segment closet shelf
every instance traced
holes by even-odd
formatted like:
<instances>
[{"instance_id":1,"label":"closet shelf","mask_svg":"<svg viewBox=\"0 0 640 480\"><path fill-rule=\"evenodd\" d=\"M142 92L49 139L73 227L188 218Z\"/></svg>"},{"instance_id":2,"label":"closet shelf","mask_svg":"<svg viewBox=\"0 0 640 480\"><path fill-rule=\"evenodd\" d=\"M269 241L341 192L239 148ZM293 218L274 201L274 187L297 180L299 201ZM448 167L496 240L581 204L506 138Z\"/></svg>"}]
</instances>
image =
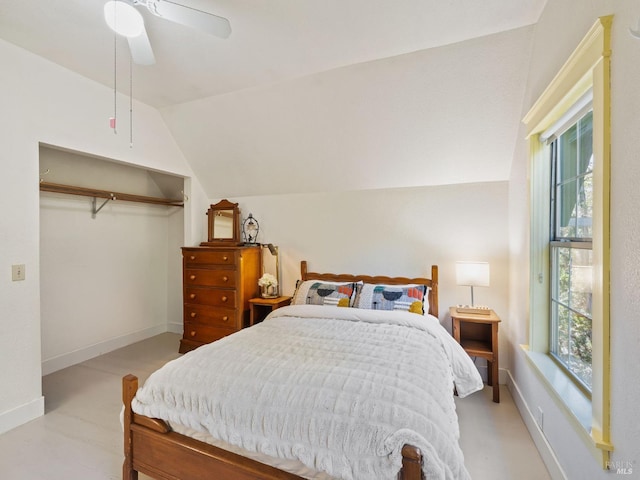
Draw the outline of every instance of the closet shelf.
<instances>
[{"instance_id":1,"label":"closet shelf","mask_svg":"<svg viewBox=\"0 0 640 480\"><path fill-rule=\"evenodd\" d=\"M141 203L182 207L184 206L184 199L171 199L145 196L104 190L103 190L44 182L40 182L40 191L84 196L98 198L103 198L109 200L116 200Z\"/></svg>"}]
</instances>

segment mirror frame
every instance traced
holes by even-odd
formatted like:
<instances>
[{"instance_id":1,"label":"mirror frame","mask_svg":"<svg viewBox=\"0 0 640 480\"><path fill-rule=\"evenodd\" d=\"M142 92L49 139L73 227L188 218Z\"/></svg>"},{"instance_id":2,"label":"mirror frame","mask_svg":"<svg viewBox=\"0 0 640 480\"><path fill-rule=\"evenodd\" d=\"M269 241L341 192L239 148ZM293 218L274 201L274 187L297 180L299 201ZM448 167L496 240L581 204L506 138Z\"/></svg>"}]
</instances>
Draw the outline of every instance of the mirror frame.
<instances>
[{"instance_id":1,"label":"mirror frame","mask_svg":"<svg viewBox=\"0 0 640 480\"><path fill-rule=\"evenodd\" d=\"M208 237L207 242L203 242L200 244L206 246L225 245L240 245L240 210L238 207L238 203L232 203L225 198L216 204L212 204L206 213L208 217ZM232 210L232 218L233 222L232 229L232 237L228 238L215 238L215 219L220 211Z\"/></svg>"}]
</instances>

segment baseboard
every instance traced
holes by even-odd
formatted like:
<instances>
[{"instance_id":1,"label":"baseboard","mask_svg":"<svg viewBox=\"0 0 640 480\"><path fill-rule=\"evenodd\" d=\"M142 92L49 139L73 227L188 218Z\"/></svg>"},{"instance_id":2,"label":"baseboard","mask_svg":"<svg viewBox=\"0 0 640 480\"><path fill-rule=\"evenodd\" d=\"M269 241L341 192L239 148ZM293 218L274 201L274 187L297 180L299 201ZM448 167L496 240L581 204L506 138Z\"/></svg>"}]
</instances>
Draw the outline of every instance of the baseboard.
<instances>
[{"instance_id":1,"label":"baseboard","mask_svg":"<svg viewBox=\"0 0 640 480\"><path fill-rule=\"evenodd\" d=\"M515 404L533 440L550 475L553 480L567 480L567 477L545 436L538 425L533 414L511 374L507 369L507 380L506 384L513 398Z\"/></svg>"},{"instance_id":2,"label":"baseboard","mask_svg":"<svg viewBox=\"0 0 640 480\"><path fill-rule=\"evenodd\" d=\"M498 384L507 384L508 382L509 371L503 368L499 368L498 375ZM481 377L485 383L487 383L488 375L487 376L488 369L486 365L479 365L481 366L476 365Z\"/></svg>"},{"instance_id":3,"label":"baseboard","mask_svg":"<svg viewBox=\"0 0 640 480\"><path fill-rule=\"evenodd\" d=\"M4 433L32 420L44 415L44 397L40 396L32 401L6 412L0 414L0 434Z\"/></svg>"},{"instance_id":4,"label":"baseboard","mask_svg":"<svg viewBox=\"0 0 640 480\"><path fill-rule=\"evenodd\" d=\"M167 327L167 331L171 333L183 334L184 327L183 323L169 323Z\"/></svg>"},{"instance_id":5,"label":"baseboard","mask_svg":"<svg viewBox=\"0 0 640 480\"><path fill-rule=\"evenodd\" d=\"M170 331L168 325L159 325L102 342L46 360L42 362L42 374L43 376L88 360L95 357L146 339L165 332Z\"/></svg>"}]
</instances>

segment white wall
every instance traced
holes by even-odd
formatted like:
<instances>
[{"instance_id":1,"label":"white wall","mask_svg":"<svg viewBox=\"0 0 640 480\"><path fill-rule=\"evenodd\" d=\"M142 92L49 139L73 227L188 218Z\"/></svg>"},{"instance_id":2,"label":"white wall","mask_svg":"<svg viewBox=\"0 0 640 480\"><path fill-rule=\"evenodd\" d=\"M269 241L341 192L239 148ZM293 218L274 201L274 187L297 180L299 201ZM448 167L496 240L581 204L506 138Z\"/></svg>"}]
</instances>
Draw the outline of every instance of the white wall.
<instances>
[{"instance_id":1,"label":"white wall","mask_svg":"<svg viewBox=\"0 0 640 480\"><path fill-rule=\"evenodd\" d=\"M423 186L508 180L527 72L528 51L534 27L526 27L441 47L343 67L262 87L242 90L162 109L162 114L210 197L305 193Z\"/></svg>"},{"instance_id":2,"label":"white wall","mask_svg":"<svg viewBox=\"0 0 640 480\"><path fill-rule=\"evenodd\" d=\"M307 260L310 271L397 276L430 276L431 264L439 265L439 316L443 325L450 330L449 306L470 301L470 288L456 286L455 262L461 260L479 260L491 262L491 287L474 289L476 303L491 305L502 318L501 333L509 329L507 293L508 289L507 182L324 193L244 197L237 199L244 218L250 213L260 222L259 242L279 245L283 279L283 294L292 294L300 274L300 260ZM500 360L507 366L506 348L501 348ZM220 199L211 199L212 204Z\"/></svg>"},{"instance_id":3,"label":"white wall","mask_svg":"<svg viewBox=\"0 0 640 480\"><path fill-rule=\"evenodd\" d=\"M638 81L640 77L640 42L629 35L629 27L635 27L640 16L640 3L627 1L607 1L555 0L548 3L536 28L534 46L523 114L527 111L599 16L614 13L612 40L612 97L611 266L611 402L613 452L611 460L625 466L631 462L633 473L625 478L640 478L640 431L638 427L640 390L640 364L637 360L640 347L640 325L638 321L640 277L640 249L638 243L640 224L639 162L640 136ZM510 252L510 299L509 314L511 322L509 342L512 360L511 372L528 408L533 412L540 406L544 411L544 436L569 479L609 479L611 474L603 470L565 419L539 379L529 365L518 345L528 342L528 274L529 270L528 247L527 162L523 129L514 161L509 188Z\"/></svg>"},{"instance_id":4,"label":"white wall","mask_svg":"<svg viewBox=\"0 0 640 480\"><path fill-rule=\"evenodd\" d=\"M3 111L0 117L0 161L2 169L0 200L3 210L0 226L0 383L8 388L0 388L0 433L43 413L43 400L41 394L41 342L40 301L38 149L40 142L188 177L192 173L157 111L138 103L134 104L134 147L130 149L128 135L114 135L107 125L113 106L113 92L108 89L5 42L0 41L0 102ZM185 244L200 241L202 231L201 214L207 210L201 187L192 179L189 186L190 201L185 210ZM26 281L11 282L11 264L26 264ZM127 121L120 121L121 131L128 132ZM119 99L125 106L128 99L123 97Z\"/></svg>"},{"instance_id":5,"label":"white wall","mask_svg":"<svg viewBox=\"0 0 640 480\"><path fill-rule=\"evenodd\" d=\"M171 234L170 226L176 227L182 236L181 208L174 208L170 212L166 207L110 202L92 220L89 198L45 194L41 196L40 225L41 326L43 374L47 374L111 350L166 331L169 321L176 322L181 320L181 314L174 318L169 317L168 292L181 292L181 272L169 272L169 265L180 259L180 245L175 244L175 234ZM173 215L179 218L173 222L169 219Z\"/></svg>"}]
</instances>

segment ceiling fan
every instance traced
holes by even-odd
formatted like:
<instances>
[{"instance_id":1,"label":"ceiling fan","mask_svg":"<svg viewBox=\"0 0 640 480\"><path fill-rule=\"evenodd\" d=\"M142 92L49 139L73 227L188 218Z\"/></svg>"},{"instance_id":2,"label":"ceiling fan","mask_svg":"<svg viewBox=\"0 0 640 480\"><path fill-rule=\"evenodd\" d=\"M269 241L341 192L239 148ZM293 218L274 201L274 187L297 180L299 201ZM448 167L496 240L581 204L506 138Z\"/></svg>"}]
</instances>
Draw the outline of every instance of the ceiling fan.
<instances>
[{"instance_id":1,"label":"ceiling fan","mask_svg":"<svg viewBox=\"0 0 640 480\"><path fill-rule=\"evenodd\" d=\"M105 20L111 29L127 38L131 53L133 62L140 65L151 65L155 63L155 58L144 24L142 16L135 6L144 6L154 15L179 24L184 25L221 38L228 38L231 32L231 27L228 19L184 5L167 0L110 0L105 4L104 9Z\"/></svg>"}]
</instances>

